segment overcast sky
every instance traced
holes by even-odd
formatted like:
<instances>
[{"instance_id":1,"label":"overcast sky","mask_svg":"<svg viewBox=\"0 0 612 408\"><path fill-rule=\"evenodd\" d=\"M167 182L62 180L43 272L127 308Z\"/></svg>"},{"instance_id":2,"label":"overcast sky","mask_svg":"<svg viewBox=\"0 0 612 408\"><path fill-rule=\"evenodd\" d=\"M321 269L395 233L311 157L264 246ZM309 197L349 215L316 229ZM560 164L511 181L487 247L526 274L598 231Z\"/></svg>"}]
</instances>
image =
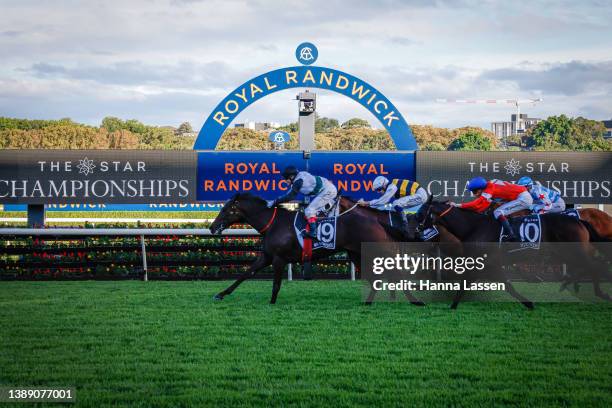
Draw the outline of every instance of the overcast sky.
<instances>
[{"instance_id":1,"label":"overcast sky","mask_svg":"<svg viewBox=\"0 0 612 408\"><path fill-rule=\"evenodd\" d=\"M0 116L49 119L66 117L97 126L106 115L137 119L148 124L175 125L188 120L197 131L216 104L229 92L247 80L269 70L298 64L294 55L296 46L303 41L313 42L320 49L317 65L339 69L360 77L382 91L397 106L409 123L449 127L476 125L488 128L491 121L508 119L514 108L509 106L438 104L436 98L545 98L543 103L522 108L532 116L541 117L562 114L600 119L612 119L612 2L608 0L552 1L455 1L401 0L250 1L144 0L68 1L0 0ZM295 89L272 94L243 111L238 120L288 122L296 120ZM318 114L344 120L356 116L375 121L366 109L346 97L319 90Z\"/></svg>"}]
</instances>

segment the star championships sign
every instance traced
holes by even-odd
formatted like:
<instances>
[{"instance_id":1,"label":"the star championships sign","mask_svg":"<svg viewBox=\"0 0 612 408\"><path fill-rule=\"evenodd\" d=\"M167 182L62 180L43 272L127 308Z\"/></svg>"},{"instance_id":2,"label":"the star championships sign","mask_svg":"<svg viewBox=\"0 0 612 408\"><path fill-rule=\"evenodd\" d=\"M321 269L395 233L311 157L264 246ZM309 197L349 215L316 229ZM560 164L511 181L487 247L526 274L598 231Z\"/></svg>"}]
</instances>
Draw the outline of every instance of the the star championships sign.
<instances>
[{"instance_id":1,"label":"the star championships sign","mask_svg":"<svg viewBox=\"0 0 612 408\"><path fill-rule=\"evenodd\" d=\"M25 204L111 203L195 203L197 153L193 152L151 151L122 151L86 150L80 151L28 150L0 150L0 201L7 204Z\"/></svg>"},{"instance_id":2,"label":"the star championships sign","mask_svg":"<svg viewBox=\"0 0 612 408\"><path fill-rule=\"evenodd\" d=\"M482 176L488 179L500 179L508 181L515 181L522 176L529 176L543 185L558 191L568 203L594 204L609 203L611 199L612 160L609 152L438 152L418 151L416 160L417 166L416 172L418 180L435 198L462 201L470 198L470 192L465 188L468 181L474 176Z\"/></svg>"}]
</instances>

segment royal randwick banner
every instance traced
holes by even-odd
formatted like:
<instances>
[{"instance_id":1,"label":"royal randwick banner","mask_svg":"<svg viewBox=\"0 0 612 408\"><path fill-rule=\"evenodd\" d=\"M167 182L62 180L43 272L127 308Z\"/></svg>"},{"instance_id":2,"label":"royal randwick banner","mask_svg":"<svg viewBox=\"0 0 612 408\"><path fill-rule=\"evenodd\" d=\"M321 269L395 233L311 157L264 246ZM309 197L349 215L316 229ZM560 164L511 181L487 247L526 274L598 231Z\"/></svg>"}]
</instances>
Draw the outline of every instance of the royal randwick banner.
<instances>
[{"instance_id":1,"label":"royal randwick banner","mask_svg":"<svg viewBox=\"0 0 612 408\"><path fill-rule=\"evenodd\" d=\"M608 152L452 152L444 151L438 152L418 151L416 171L418 181L432 194L438 199L447 199L459 202L470 200L470 192L465 188L468 181L473 177L482 176L488 179L499 179L507 181L516 181L523 176L528 176L545 186L558 191L567 203L598 204L611 204L612 153Z\"/></svg>"},{"instance_id":2,"label":"royal randwick banner","mask_svg":"<svg viewBox=\"0 0 612 408\"><path fill-rule=\"evenodd\" d=\"M115 203L194 203L196 198L196 153L192 151L103 150L0 150L0 202L4 204L18 204Z\"/></svg>"},{"instance_id":3,"label":"royal randwick banner","mask_svg":"<svg viewBox=\"0 0 612 408\"><path fill-rule=\"evenodd\" d=\"M370 199L375 197L371 187L374 179L380 175L392 178L415 178L414 152L312 152L310 159L304 160L302 152L265 152L200 152L198 158L198 191L197 196L199 201L219 201L226 200L238 192L248 192L270 200L287 192L288 184L282 179L281 172L287 165L294 165L300 170L307 170L313 174L328 178L342 194L358 198Z\"/></svg>"}]
</instances>

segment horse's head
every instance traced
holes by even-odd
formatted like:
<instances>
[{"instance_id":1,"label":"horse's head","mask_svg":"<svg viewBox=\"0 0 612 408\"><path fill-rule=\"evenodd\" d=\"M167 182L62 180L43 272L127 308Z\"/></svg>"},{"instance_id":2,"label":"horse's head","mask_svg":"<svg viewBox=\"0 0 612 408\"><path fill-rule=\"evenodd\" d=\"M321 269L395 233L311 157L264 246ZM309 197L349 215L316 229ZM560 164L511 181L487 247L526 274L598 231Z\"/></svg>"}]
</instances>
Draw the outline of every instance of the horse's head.
<instances>
[{"instance_id":1,"label":"horse's head","mask_svg":"<svg viewBox=\"0 0 612 408\"><path fill-rule=\"evenodd\" d=\"M254 207L265 208L265 200L247 193L238 193L231 198L223 207L213 222L210 226L210 231L215 235L219 234L224 230L234 224L246 222L247 214L251 213Z\"/></svg>"},{"instance_id":2,"label":"horse's head","mask_svg":"<svg viewBox=\"0 0 612 408\"><path fill-rule=\"evenodd\" d=\"M444 202L434 201L432 196L430 196L427 202L420 207L416 215L417 227L417 232L421 232L428 228L430 228L436 220L438 218L442 216L453 207L449 204Z\"/></svg>"}]
</instances>

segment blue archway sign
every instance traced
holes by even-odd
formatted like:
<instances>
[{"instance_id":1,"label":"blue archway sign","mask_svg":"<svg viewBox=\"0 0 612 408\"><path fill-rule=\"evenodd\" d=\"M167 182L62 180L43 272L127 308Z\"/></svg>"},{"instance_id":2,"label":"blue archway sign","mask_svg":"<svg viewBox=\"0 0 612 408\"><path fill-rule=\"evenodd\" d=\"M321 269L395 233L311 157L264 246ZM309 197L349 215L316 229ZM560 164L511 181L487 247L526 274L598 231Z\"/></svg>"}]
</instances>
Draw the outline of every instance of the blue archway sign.
<instances>
[{"instance_id":1,"label":"blue archway sign","mask_svg":"<svg viewBox=\"0 0 612 408\"><path fill-rule=\"evenodd\" d=\"M416 150L418 146L409 126L397 108L379 91L366 82L356 77L341 71L330 68L314 66L296 66L274 70L258 76L246 82L227 95L215 108L205 122L199 133L194 145L195 150L214 150L224 131L236 117L239 113L254 102L272 93L291 88L316 88L330 90L346 96L359 103L368 110L382 123L389 133L398 150Z\"/></svg>"}]
</instances>

